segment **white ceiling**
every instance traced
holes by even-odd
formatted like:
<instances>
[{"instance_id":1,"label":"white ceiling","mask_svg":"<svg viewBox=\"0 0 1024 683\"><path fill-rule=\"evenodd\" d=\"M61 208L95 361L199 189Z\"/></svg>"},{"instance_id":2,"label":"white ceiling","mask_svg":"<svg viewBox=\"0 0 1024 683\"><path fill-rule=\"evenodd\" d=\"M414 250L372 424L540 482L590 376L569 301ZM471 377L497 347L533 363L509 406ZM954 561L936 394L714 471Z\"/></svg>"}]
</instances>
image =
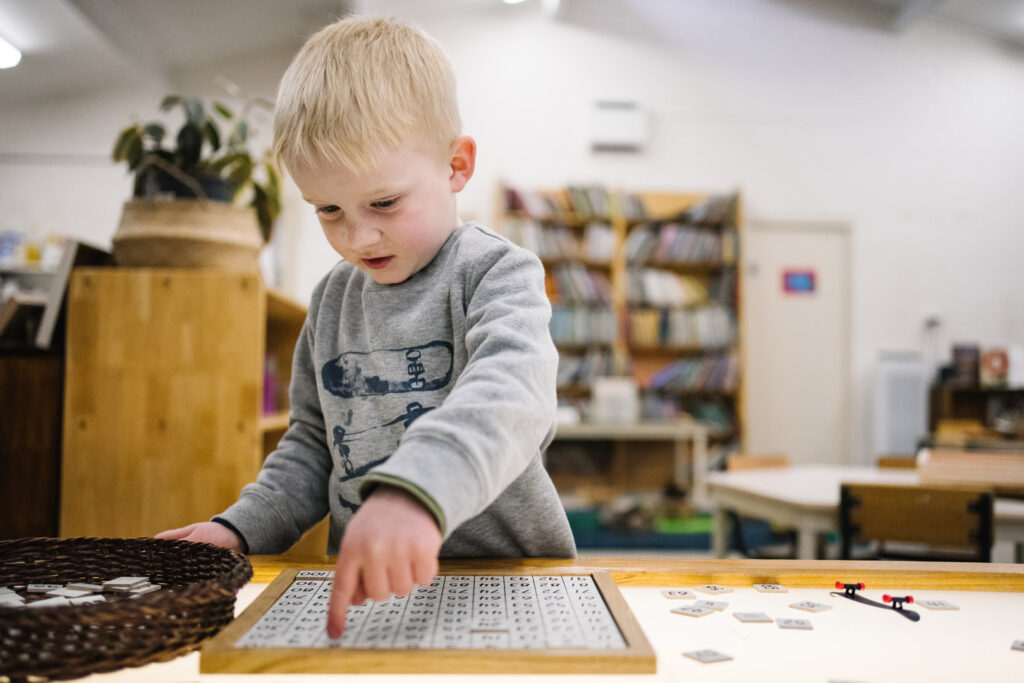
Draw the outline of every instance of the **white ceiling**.
<instances>
[{"instance_id":1,"label":"white ceiling","mask_svg":"<svg viewBox=\"0 0 1024 683\"><path fill-rule=\"evenodd\" d=\"M297 49L308 35L331 20L350 11L382 12L421 18L500 6L498 0L0 0L0 34L24 52L20 66L0 72L0 107L30 100L60 96L116 85L129 86L159 79L169 80L178 74L208 63L242 59L257 52L273 50L289 53ZM881 30L904 31L928 17L1024 50L1024 0L765 0L799 7L819 14L831 7L830 16L838 21L870 15L871 22ZM617 25L607 25L608 5L622 5L615 13L618 28L625 31L634 7L649 3L655 6L662 0L606 0L603 13L588 12L588 0L561 0L558 20L615 31ZM542 3L553 0L528 0L538 11Z\"/></svg>"}]
</instances>

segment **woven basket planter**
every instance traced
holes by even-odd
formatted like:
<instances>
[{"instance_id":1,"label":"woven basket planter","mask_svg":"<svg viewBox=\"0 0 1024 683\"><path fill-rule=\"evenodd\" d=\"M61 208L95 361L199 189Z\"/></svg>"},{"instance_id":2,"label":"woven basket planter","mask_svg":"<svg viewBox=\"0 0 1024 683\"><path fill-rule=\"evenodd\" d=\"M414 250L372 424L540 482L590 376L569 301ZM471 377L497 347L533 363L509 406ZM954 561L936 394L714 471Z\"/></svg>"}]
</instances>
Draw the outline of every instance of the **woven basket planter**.
<instances>
[{"instance_id":1,"label":"woven basket planter","mask_svg":"<svg viewBox=\"0 0 1024 683\"><path fill-rule=\"evenodd\" d=\"M257 270L259 252L263 245L255 210L250 207L238 206L225 202L191 199L147 199L135 198L125 202L119 226L112 240L114 261L119 265L149 267L208 267L238 270Z\"/></svg>"},{"instance_id":2,"label":"woven basket planter","mask_svg":"<svg viewBox=\"0 0 1024 683\"><path fill-rule=\"evenodd\" d=\"M197 648L203 641L217 633L233 619L236 593L252 577L252 567L243 555L208 544L153 539L31 538L0 542L0 585L23 593L28 583L66 584L72 582L100 583L122 576L149 576L151 583L160 583L162 589L137 597L106 594L109 601L89 604L33 608L0 606L0 676L19 681L37 677L58 680L172 659Z\"/></svg>"}]
</instances>

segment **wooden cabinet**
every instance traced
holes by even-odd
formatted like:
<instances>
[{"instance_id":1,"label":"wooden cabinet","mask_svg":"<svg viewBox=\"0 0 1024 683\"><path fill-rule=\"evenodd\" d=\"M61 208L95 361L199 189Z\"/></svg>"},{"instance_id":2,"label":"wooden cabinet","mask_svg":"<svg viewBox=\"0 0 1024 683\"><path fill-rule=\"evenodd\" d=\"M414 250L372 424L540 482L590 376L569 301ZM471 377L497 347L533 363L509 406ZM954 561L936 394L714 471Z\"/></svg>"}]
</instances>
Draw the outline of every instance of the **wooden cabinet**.
<instances>
[{"instance_id":1,"label":"wooden cabinet","mask_svg":"<svg viewBox=\"0 0 1024 683\"><path fill-rule=\"evenodd\" d=\"M69 289L60 528L61 536L140 536L210 518L235 501L242 487L256 478L263 459L287 428L287 389L294 346L305 317L305 307L265 288L258 274L204 269L83 268L73 272ZM276 369L276 411L264 416L264 373L268 358Z\"/></svg>"}]
</instances>

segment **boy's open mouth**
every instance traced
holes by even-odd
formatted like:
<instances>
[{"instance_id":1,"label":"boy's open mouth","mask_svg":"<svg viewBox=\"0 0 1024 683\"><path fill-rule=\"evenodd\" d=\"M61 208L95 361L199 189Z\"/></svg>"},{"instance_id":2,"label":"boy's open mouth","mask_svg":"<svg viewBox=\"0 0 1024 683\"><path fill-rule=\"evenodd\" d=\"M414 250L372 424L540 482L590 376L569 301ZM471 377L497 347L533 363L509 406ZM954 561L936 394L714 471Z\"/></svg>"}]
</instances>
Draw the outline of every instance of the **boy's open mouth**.
<instances>
[{"instance_id":1,"label":"boy's open mouth","mask_svg":"<svg viewBox=\"0 0 1024 683\"><path fill-rule=\"evenodd\" d=\"M364 258L363 263L372 269L380 269L385 267L390 263L393 258L392 256L384 256L386 257L368 258Z\"/></svg>"}]
</instances>

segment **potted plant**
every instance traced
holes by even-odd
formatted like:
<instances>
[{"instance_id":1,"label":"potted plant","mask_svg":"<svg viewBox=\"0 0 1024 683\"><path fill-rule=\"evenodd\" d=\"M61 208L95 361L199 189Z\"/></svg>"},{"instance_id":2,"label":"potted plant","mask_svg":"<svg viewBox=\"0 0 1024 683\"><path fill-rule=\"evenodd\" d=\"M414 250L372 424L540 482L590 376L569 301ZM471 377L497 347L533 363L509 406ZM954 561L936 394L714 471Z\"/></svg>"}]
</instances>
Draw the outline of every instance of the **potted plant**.
<instances>
[{"instance_id":1,"label":"potted plant","mask_svg":"<svg viewBox=\"0 0 1024 683\"><path fill-rule=\"evenodd\" d=\"M279 174L267 154L256 159L250 151L248 111L253 100L247 101L239 117L218 101L208 109L199 97L166 96L160 106L165 113L179 106L184 111L185 121L169 143L166 126L162 122L134 123L121 131L112 150L113 161L125 162L135 175L132 199L125 204L121 222L113 240L115 261L125 265L170 266L210 266L256 268L259 249L270 239L273 223L280 211ZM223 125L229 132L225 139L220 133Z\"/></svg>"}]
</instances>

